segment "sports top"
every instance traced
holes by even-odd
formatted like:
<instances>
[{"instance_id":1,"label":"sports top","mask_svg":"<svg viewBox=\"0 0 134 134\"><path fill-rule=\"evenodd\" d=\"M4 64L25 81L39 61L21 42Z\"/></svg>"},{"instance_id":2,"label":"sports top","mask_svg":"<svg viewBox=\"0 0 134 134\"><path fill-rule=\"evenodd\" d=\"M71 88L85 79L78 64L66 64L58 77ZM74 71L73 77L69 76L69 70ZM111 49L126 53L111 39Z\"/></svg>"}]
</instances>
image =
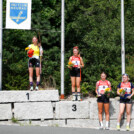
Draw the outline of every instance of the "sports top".
<instances>
[{"instance_id":1,"label":"sports top","mask_svg":"<svg viewBox=\"0 0 134 134\"><path fill-rule=\"evenodd\" d=\"M111 83L107 80L104 81L100 80L96 83L96 87L98 87L98 89L97 89L99 94L104 94L105 93L105 89L111 87Z\"/></svg>"}]
</instances>

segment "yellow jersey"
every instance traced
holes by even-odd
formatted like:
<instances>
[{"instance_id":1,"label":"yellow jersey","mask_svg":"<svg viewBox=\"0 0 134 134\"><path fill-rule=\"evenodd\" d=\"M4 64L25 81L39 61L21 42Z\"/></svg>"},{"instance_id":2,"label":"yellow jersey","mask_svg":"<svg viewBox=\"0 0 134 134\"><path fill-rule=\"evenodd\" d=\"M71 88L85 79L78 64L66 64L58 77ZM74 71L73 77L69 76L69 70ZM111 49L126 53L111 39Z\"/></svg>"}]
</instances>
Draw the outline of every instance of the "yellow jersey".
<instances>
[{"instance_id":1,"label":"yellow jersey","mask_svg":"<svg viewBox=\"0 0 134 134\"><path fill-rule=\"evenodd\" d=\"M34 50L34 52L33 56L39 56L40 53L39 46L32 44L28 46L30 47L30 48Z\"/></svg>"}]
</instances>

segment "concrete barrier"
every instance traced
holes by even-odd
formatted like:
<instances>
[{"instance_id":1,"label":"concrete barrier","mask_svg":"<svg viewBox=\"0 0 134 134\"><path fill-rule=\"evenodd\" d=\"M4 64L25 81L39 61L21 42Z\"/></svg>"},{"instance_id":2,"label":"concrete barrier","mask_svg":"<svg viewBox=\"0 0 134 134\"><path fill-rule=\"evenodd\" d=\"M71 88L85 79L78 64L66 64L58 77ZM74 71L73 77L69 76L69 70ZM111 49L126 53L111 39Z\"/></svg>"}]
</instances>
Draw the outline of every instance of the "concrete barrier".
<instances>
[{"instance_id":1,"label":"concrete barrier","mask_svg":"<svg viewBox=\"0 0 134 134\"><path fill-rule=\"evenodd\" d=\"M6 119L11 119L12 117L11 105L9 104L0 104L0 120L6 120L4 119L8 120Z\"/></svg>"},{"instance_id":2,"label":"concrete barrier","mask_svg":"<svg viewBox=\"0 0 134 134\"><path fill-rule=\"evenodd\" d=\"M0 103L11 102L34 102L49 101L47 102L52 101L59 101L59 95L58 90L41 90L39 91L0 91Z\"/></svg>"},{"instance_id":3,"label":"concrete barrier","mask_svg":"<svg viewBox=\"0 0 134 134\"><path fill-rule=\"evenodd\" d=\"M16 118L21 125L35 125L48 126L73 127L94 128L99 128L98 111L97 99L95 98L91 98L86 101L60 101L59 99L59 95L58 90L44 90L42 91L0 91L0 124L4 124L3 123L11 125L12 124L12 117ZM119 103L120 102L115 99L110 99L110 128L112 129L116 129L117 118L119 113ZM132 126L134 125L134 106L132 106L131 123L131 130L133 130ZM122 124L122 128L125 129L126 127L126 118L124 118L121 123ZM105 127L105 114L103 114L103 119L104 125Z\"/></svg>"},{"instance_id":4,"label":"concrete barrier","mask_svg":"<svg viewBox=\"0 0 134 134\"><path fill-rule=\"evenodd\" d=\"M119 101L118 101L114 99L110 99L110 119L117 119L117 118L119 111ZM90 99L90 119L98 119L98 110L97 99ZM103 118L105 118L105 114L103 112Z\"/></svg>"},{"instance_id":5,"label":"concrete barrier","mask_svg":"<svg viewBox=\"0 0 134 134\"><path fill-rule=\"evenodd\" d=\"M14 106L14 117L19 120L26 119L52 119L53 117L53 110L51 102L34 102L30 103L15 103Z\"/></svg>"},{"instance_id":6,"label":"concrete barrier","mask_svg":"<svg viewBox=\"0 0 134 134\"><path fill-rule=\"evenodd\" d=\"M56 110L55 115L56 119L60 119L75 118L89 118L89 116L90 106L88 101L77 102L69 101L60 101L62 102L57 102L56 105Z\"/></svg>"}]
</instances>

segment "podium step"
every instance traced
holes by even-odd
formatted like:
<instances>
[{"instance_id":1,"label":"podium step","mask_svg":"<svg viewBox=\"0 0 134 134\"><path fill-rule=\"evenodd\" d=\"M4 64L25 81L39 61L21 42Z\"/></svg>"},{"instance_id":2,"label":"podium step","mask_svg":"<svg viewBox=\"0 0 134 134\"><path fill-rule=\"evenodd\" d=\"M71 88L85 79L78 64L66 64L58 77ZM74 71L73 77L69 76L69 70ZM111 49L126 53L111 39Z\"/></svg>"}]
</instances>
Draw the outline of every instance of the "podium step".
<instances>
[{"instance_id":1,"label":"podium step","mask_svg":"<svg viewBox=\"0 0 134 134\"><path fill-rule=\"evenodd\" d=\"M0 91L0 103L18 102L35 102L48 101L46 102L55 101L59 101L59 95L58 90L40 90L38 91Z\"/></svg>"}]
</instances>

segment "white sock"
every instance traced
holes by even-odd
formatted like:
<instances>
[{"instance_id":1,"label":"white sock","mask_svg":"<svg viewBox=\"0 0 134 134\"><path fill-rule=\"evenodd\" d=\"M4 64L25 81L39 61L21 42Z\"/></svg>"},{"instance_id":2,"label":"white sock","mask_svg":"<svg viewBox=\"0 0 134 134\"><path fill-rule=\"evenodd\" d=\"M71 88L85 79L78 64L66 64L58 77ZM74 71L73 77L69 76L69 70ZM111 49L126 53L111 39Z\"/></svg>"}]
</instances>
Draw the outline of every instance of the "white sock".
<instances>
[{"instance_id":1,"label":"white sock","mask_svg":"<svg viewBox=\"0 0 134 134\"><path fill-rule=\"evenodd\" d=\"M106 127L110 126L109 125L109 121L106 121Z\"/></svg>"},{"instance_id":2,"label":"white sock","mask_svg":"<svg viewBox=\"0 0 134 134\"><path fill-rule=\"evenodd\" d=\"M127 122L127 126L131 125L129 124L131 123Z\"/></svg>"},{"instance_id":3,"label":"white sock","mask_svg":"<svg viewBox=\"0 0 134 134\"><path fill-rule=\"evenodd\" d=\"M101 120L100 124L103 128L103 122Z\"/></svg>"},{"instance_id":4,"label":"white sock","mask_svg":"<svg viewBox=\"0 0 134 134\"><path fill-rule=\"evenodd\" d=\"M117 124L118 125L120 126L120 123L118 121Z\"/></svg>"}]
</instances>

